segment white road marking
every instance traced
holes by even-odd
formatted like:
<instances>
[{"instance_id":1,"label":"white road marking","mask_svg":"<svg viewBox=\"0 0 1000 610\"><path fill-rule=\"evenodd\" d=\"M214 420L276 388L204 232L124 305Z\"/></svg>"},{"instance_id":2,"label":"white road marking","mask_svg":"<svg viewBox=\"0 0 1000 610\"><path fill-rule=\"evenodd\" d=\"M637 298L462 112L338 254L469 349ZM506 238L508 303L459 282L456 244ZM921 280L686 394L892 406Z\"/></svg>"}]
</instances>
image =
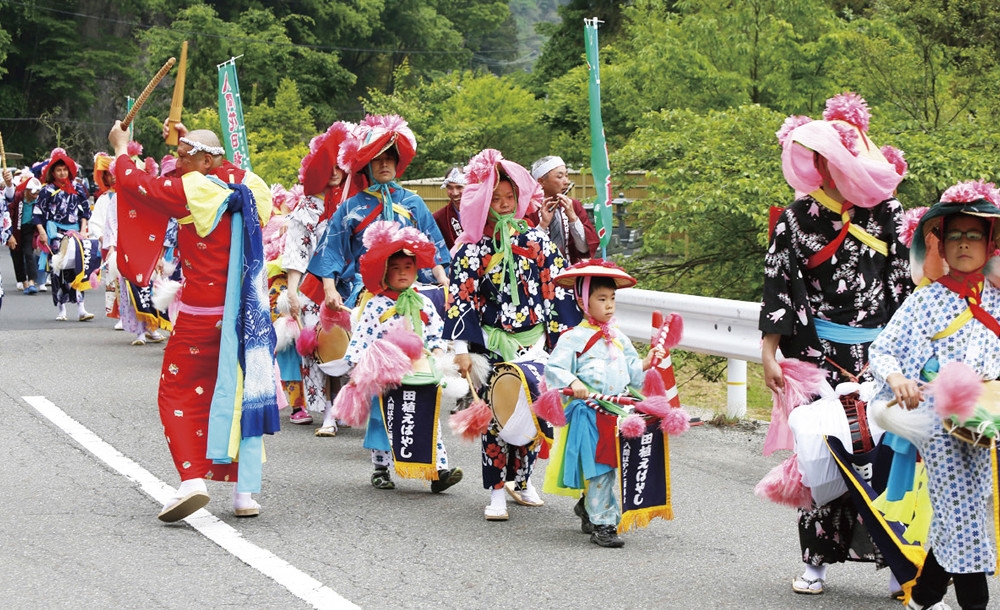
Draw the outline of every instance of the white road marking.
<instances>
[{"instance_id":1,"label":"white road marking","mask_svg":"<svg viewBox=\"0 0 1000 610\"><path fill-rule=\"evenodd\" d=\"M205 509L201 509L184 520L203 535L231 554L284 587L292 594L319 609L350 609L359 608L322 583L270 552L249 542L235 529L217 518ZM159 504L165 504L177 491L126 456L71 417L49 400L40 396L24 396L25 401L95 456L127 478L135 482Z\"/></svg>"}]
</instances>

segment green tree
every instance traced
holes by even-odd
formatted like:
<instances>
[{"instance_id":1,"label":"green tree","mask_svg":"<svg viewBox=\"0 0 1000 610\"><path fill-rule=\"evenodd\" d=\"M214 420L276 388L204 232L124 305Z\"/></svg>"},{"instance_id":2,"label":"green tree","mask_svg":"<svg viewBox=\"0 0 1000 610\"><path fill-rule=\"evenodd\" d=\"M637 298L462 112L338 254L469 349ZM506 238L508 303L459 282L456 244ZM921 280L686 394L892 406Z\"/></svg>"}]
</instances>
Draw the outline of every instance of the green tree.
<instances>
[{"instance_id":1,"label":"green tree","mask_svg":"<svg viewBox=\"0 0 1000 610\"><path fill-rule=\"evenodd\" d=\"M289 188L297 183L299 166L302 158L308 153L307 143L312 136L316 135L310 108L303 105L295 81L289 78L283 78L272 106L265 102L247 108L245 115L248 142L251 149L250 157L255 172L269 183L280 183Z\"/></svg>"},{"instance_id":2,"label":"green tree","mask_svg":"<svg viewBox=\"0 0 1000 610\"><path fill-rule=\"evenodd\" d=\"M504 76L467 71L452 73L428 82L420 81L414 86L405 87L397 86L391 95L371 89L365 105L366 111L373 114L396 113L407 119L418 140L418 154L407 174L408 178L440 176L453 164L465 164L471 156L488 147L500 150L505 157L526 165L549 151L549 131L540 121L541 105L528 90ZM401 81L410 77L405 63L397 73L397 79Z\"/></svg>"},{"instance_id":3,"label":"green tree","mask_svg":"<svg viewBox=\"0 0 1000 610\"><path fill-rule=\"evenodd\" d=\"M761 274L769 206L791 203L791 192L781 175L780 150L774 133L785 116L758 105L748 105L723 111L710 111L703 115L690 110L665 110L647 115L642 126L628 144L612 156L612 168L646 169L650 186L650 197L632 202L629 212L636 226L642 227L642 252L627 262L651 289L753 301L760 298L763 278Z\"/></svg>"}]
</instances>

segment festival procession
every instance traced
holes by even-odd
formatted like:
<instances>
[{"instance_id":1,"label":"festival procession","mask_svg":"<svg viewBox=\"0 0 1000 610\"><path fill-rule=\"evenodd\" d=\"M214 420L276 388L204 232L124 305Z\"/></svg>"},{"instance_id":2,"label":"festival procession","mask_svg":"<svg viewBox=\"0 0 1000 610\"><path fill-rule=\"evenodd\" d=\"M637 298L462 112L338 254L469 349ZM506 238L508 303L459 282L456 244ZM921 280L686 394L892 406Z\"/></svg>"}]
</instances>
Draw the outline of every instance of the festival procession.
<instances>
[{"instance_id":1,"label":"festival procession","mask_svg":"<svg viewBox=\"0 0 1000 610\"><path fill-rule=\"evenodd\" d=\"M183 120L187 42L106 130L105 148L56 147L39 159L8 160L0 130L1 241L9 250L13 272L0 285L0 328L11 306L30 299L33 314L69 330L106 324L108 340L158 362L156 397L163 442L144 450L168 455L175 471L149 520L173 535L223 498L235 532L294 509L268 501L269 469L297 460L324 460L333 445L349 452L353 494L377 493L381 509L398 515L419 496L442 495L434 510L443 520L472 514L484 547L504 551L512 533L541 548L555 539L530 516L561 506L560 520L584 535L559 539L624 570L618 549L671 535L671 526L696 517L675 508L671 460L690 465L683 442L702 421L688 412L670 351L696 345L680 313L658 310L636 338L616 311L616 300L652 287L625 256L608 254L614 225L610 169L598 102L591 110L593 201L573 199L568 163L556 154L513 160L498 141L454 162L436 180L445 203L433 210L406 181L424 136L400 113L367 113L359 120L337 119L312 136L289 184L269 182L252 169L234 59L220 66L220 125L190 129ZM867 592L871 606L939 610L989 608L991 580L1000 567L1000 483L997 446L1000 413L1000 188L977 175L955 177L935 199L906 209L897 196L914 158L898 148L874 143L868 127L879 118L859 91L832 92L815 116L795 115L773 125L768 147L784 178L782 199L759 213L768 217L757 330L770 419L762 424L762 455L773 469L738 490L747 515L781 506L769 527L799 541L781 548L788 607L855 607L837 598L853 577L847 562L874 563L879 588ZM159 132L133 130L148 97L168 83L175 85L169 116L154 118ZM273 440L295 428L308 430L309 454L282 455ZM703 544L726 544L707 530ZM524 605L557 606L554 597ZM169 155L148 156L165 142ZM327 463L335 478L346 464ZM748 598L730 607L756 607Z\"/></svg>"}]
</instances>

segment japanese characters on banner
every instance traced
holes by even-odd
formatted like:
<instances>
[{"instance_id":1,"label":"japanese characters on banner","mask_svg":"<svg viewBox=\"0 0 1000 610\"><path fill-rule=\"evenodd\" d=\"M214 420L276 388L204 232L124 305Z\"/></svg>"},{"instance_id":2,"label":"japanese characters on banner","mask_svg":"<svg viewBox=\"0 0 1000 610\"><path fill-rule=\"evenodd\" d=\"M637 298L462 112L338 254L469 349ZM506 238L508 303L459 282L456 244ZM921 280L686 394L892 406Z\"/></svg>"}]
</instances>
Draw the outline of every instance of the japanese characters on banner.
<instances>
[{"instance_id":1,"label":"japanese characters on banner","mask_svg":"<svg viewBox=\"0 0 1000 610\"><path fill-rule=\"evenodd\" d=\"M252 171L251 165L235 63L235 57L218 66L219 84L219 111L223 144L226 150L227 157L232 163L245 170Z\"/></svg>"}]
</instances>

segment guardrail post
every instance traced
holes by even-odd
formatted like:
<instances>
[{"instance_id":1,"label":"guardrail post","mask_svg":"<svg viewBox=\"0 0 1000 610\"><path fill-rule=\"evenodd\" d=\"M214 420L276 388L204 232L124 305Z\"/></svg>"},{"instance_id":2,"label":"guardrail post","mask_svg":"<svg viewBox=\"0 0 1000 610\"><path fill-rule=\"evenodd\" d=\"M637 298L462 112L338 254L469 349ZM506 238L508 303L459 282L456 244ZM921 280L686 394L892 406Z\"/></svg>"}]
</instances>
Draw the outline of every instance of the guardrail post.
<instances>
[{"instance_id":1,"label":"guardrail post","mask_svg":"<svg viewBox=\"0 0 1000 610\"><path fill-rule=\"evenodd\" d=\"M745 417L747 408L747 365L746 361L729 358L728 360L727 373L727 416L732 419Z\"/></svg>"}]
</instances>

